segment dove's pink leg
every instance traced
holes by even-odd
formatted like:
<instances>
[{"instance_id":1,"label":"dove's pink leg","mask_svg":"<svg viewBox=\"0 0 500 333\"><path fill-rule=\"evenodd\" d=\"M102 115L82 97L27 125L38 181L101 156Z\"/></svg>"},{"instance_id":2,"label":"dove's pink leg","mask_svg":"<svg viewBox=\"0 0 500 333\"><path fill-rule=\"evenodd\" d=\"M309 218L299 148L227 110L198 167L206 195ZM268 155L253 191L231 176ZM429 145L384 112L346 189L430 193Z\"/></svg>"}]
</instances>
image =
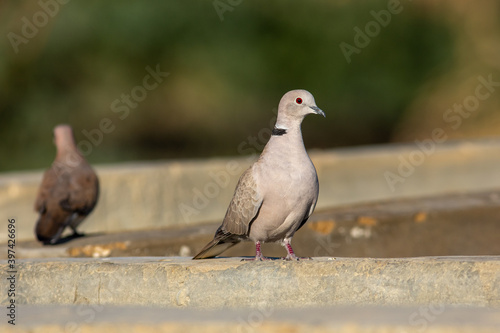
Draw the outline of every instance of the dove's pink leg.
<instances>
[{"instance_id":1,"label":"dove's pink leg","mask_svg":"<svg viewBox=\"0 0 500 333\"><path fill-rule=\"evenodd\" d=\"M286 248L287 252L287 256L284 258L282 259L287 260L296 260L298 261L300 259L304 260L305 259L311 260L311 258L309 257L297 257L294 252L291 245L291 239L289 238L285 238L283 241L282 245Z\"/></svg>"},{"instance_id":2,"label":"dove's pink leg","mask_svg":"<svg viewBox=\"0 0 500 333\"><path fill-rule=\"evenodd\" d=\"M261 249L261 245L259 241L258 240L255 244L256 248L256 254L255 258L245 259L241 259L244 261L255 261L272 260L268 258L267 258L262 255Z\"/></svg>"}]
</instances>

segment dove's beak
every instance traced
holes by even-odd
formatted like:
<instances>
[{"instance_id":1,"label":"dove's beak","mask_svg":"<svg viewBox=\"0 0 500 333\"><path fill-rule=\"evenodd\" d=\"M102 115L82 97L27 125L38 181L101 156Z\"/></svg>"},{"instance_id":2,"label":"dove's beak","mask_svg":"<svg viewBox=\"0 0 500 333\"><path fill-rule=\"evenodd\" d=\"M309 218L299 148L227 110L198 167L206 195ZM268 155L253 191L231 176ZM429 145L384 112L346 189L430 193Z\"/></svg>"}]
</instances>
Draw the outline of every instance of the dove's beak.
<instances>
[{"instance_id":1,"label":"dove's beak","mask_svg":"<svg viewBox=\"0 0 500 333\"><path fill-rule=\"evenodd\" d=\"M323 115L321 116L326 117L325 113L319 108L316 106L309 106L313 111L314 109L314 113L319 115Z\"/></svg>"}]
</instances>

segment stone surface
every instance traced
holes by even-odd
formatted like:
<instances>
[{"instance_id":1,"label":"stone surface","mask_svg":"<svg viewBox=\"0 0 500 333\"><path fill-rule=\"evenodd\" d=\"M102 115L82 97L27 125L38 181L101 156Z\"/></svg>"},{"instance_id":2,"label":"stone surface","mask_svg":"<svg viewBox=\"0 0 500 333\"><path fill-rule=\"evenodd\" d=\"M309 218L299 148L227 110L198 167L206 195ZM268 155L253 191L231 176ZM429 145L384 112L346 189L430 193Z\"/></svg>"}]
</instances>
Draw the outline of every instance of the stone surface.
<instances>
[{"instance_id":1,"label":"stone surface","mask_svg":"<svg viewBox=\"0 0 500 333\"><path fill-rule=\"evenodd\" d=\"M430 196L457 191L479 191L500 188L500 177L496 176L500 167L500 140L470 142L452 142L433 147L427 147L427 153L423 153L416 144L377 146L309 152L317 169L320 185L320 191L317 209L325 209L341 205L406 197ZM222 220L238 179L245 168L254 160L255 156L240 156L231 158L140 163L134 163L95 167L101 182L101 197L95 210L82 226L82 232L117 232L197 224ZM42 171L36 172L5 173L0 176L0 210L3 214L1 219L15 218L19 226L17 233L17 240L34 239L33 230L36 219L33 205L42 175ZM6 228L1 228L0 233L0 242L5 242L7 237ZM400 176L391 186L386 177Z\"/></svg>"},{"instance_id":2,"label":"stone surface","mask_svg":"<svg viewBox=\"0 0 500 333\"><path fill-rule=\"evenodd\" d=\"M500 224L497 219L500 214L500 191L489 192L453 194L427 198L391 200L391 201L343 206L316 212L302 229L297 232L293 240L294 249L300 256L381 257L447 256L454 255L500 255ZM108 234L88 234L85 238L67 239L64 243L53 246L45 246L35 241L17 241L16 258L79 257L163 256L191 256L198 252L213 236L220 222L195 226L189 225L152 230L132 231ZM240 243L221 255L226 256L255 256L255 248L252 242ZM270 256L283 256L287 253L280 244L263 244L264 254ZM7 251L0 251L0 259L6 259ZM7 246L0 244L0 248Z\"/></svg>"},{"instance_id":3,"label":"stone surface","mask_svg":"<svg viewBox=\"0 0 500 333\"><path fill-rule=\"evenodd\" d=\"M430 257L385 259L357 258L332 258L324 257L296 262L289 262L280 260L260 262L243 262L240 258L214 259L194 261L189 258L165 258L153 257L131 258L18 260L16 264L17 275L16 294L16 304L87 304L161 306L173 308L199 308L210 309L247 307L252 308L268 307L287 308L358 305L399 306L452 305L500 308L500 256L487 257ZM8 276L7 261L0 261L0 280L4 281ZM8 301L7 293L1 293L0 298L5 305Z\"/></svg>"},{"instance_id":4,"label":"stone surface","mask_svg":"<svg viewBox=\"0 0 500 333\"><path fill-rule=\"evenodd\" d=\"M163 332L167 333L232 332L244 333L248 332L319 333L327 332L344 333L415 333L419 332L436 333L498 333L500 329L500 313L498 309L459 308L447 306L401 307L396 308L378 307L338 307L299 309L277 309L272 307L256 309L246 309L215 311L207 311L191 309L172 309L144 307L119 307L81 305L77 306L19 306L16 326L8 325L4 319L0 323L0 330L4 333L63 333L73 332L92 333L96 332L113 333L138 333Z\"/></svg>"}]
</instances>

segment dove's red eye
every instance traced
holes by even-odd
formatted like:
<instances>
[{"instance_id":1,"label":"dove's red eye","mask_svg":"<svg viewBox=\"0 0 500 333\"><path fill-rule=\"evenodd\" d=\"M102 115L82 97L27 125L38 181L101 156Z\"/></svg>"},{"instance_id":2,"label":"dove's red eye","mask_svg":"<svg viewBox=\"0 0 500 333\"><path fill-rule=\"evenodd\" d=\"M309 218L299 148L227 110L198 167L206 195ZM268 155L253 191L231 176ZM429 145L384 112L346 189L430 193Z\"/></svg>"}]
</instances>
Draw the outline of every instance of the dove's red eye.
<instances>
[{"instance_id":1,"label":"dove's red eye","mask_svg":"<svg viewBox=\"0 0 500 333\"><path fill-rule=\"evenodd\" d=\"M301 98L297 98L296 101L297 104L301 104L302 103L302 99Z\"/></svg>"}]
</instances>

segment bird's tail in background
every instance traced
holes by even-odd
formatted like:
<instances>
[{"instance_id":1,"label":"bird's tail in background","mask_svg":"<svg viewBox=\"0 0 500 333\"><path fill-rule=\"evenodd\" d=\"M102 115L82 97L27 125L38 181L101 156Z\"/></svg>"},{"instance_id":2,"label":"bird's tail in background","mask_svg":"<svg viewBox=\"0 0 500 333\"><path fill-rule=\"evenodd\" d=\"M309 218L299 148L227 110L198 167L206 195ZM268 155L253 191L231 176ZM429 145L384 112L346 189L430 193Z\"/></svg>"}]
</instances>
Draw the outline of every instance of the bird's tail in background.
<instances>
[{"instance_id":1,"label":"bird's tail in background","mask_svg":"<svg viewBox=\"0 0 500 333\"><path fill-rule=\"evenodd\" d=\"M230 234L225 234L219 230L218 230L213 240L206 245L197 255L193 257L193 260L197 259L201 259L212 258L222 253L231 247L237 244L241 241L239 238L234 235Z\"/></svg>"}]
</instances>

